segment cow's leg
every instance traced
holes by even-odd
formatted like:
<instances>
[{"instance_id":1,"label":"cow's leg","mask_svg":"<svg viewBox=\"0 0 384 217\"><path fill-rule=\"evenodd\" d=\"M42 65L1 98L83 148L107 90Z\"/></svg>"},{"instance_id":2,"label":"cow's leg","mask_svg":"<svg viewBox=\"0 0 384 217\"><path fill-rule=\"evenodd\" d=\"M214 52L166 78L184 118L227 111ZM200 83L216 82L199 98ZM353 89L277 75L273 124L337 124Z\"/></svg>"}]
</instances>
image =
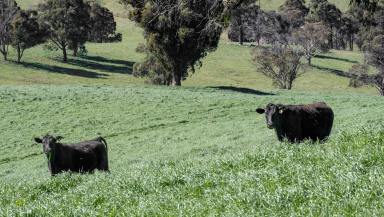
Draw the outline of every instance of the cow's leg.
<instances>
[{"instance_id":1,"label":"cow's leg","mask_svg":"<svg viewBox=\"0 0 384 217\"><path fill-rule=\"evenodd\" d=\"M108 158L107 153L104 153L101 157L100 162L99 160L98 170L105 171L109 171Z\"/></svg>"}]
</instances>

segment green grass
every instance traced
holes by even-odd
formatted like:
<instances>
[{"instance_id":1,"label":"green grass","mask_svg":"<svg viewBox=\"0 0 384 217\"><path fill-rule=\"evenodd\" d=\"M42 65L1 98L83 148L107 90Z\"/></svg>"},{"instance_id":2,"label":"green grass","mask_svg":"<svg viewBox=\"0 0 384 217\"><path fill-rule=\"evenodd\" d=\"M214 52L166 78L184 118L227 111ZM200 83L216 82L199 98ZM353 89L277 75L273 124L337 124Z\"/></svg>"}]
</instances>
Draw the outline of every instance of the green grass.
<instances>
[{"instance_id":1,"label":"green grass","mask_svg":"<svg viewBox=\"0 0 384 217\"><path fill-rule=\"evenodd\" d=\"M286 1L284 0L261 0L261 8L265 10L278 10L279 6L280 6ZM335 4L341 11L345 11L348 9L350 0L327 0L331 3ZM306 4L308 5L310 2L310 0L305 0Z\"/></svg>"},{"instance_id":2,"label":"green grass","mask_svg":"<svg viewBox=\"0 0 384 217\"><path fill-rule=\"evenodd\" d=\"M384 133L382 112L384 104L380 97L355 94L292 92L280 91L267 95L250 90L246 93L205 88L169 88L145 86L114 87L110 86L36 86L0 86L2 143L0 147L0 215L30 214L35 216L50 215L88 215L156 215L164 216L187 215L299 215L367 215L382 214L383 193ZM306 103L325 100L335 111L335 124L330 141L324 144L300 144L292 145L278 142L273 131L266 129L264 117L255 113L253 109L271 102L294 103ZM111 174L76 175L64 174L55 178L50 177L41 145L34 145L32 138L47 133L65 136L64 142L72 142L95 137L100 134L108 139Z\"/></svg>"},{"instance_id":3,"label":"green grass","mask_svg":"<svg viewBox=\"0 0 384 217\"><path fill-rule=\"evenodd\" d=\"M87 44L88 56L75 58L71 57L69 63L62 63L60 52L48 52L40 46L26 51L23 64L0 61L0 125L1 132L0 155L0 216L262 216L382 216L384 211L382 207L384 190L384 135L383 116L384 102L372 87L353 89L348 87L349 79L342 76L352 65L363 61L363 55L356 51L333 51L313 59L313 66L295 82L293 91L275 90L270 79L257 72L251 61L251 47L228 42L223 38L217 51L209 54L203 62L203 67L185 81L181 88L145 86L143 79L131 76L132 64L144 58L134 51L138 43L143 42L142 31L124 17L124 10L115 1L105 0L101 1L118 15L118 29L124 36L122 43L104 44ZM271 102L295 104L325 101L335 110L335 122L330 140L323 144L288 144L278 142L274 132L266 128L264 117L255 113L255 108ZM51 179L41 145L34 144L33 138L47 133L64 136L64 142L74 142L103 135L108 141L111 174L96 173L87 175L63 174ZM24 8L35 5L37 1L25 0L18 3ZM270 1L269 9L276 9L280 1ZM347 1L332 1L344 8ZM13 51L10 58L16 60Z\"/></svg>"}]
</instances>

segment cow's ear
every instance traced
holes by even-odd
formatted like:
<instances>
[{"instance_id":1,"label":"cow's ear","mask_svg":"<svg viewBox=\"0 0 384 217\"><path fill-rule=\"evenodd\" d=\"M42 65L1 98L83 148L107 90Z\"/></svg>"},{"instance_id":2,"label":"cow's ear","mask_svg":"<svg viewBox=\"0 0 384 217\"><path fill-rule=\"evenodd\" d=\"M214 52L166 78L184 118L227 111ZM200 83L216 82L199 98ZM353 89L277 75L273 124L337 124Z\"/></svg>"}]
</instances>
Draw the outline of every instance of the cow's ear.
<instances>
[{"instance_id":1,"label":"cow's ear","mask_svg":"<svg viewBox=\"0 0 384 217\"><path fill-rule=\"evenodd\" d=\"M259 108L257 108L256 111L257 113L261 114L265 113L265 109Z\"/></svg>"},{"instance_id":2,"label":"cow's ear","mask_svg":"<svg viewBox=\"0 0 384 217\"><path fill-rule=\"evenodd\" d=\"M61 140L65 138L61 136L57 136L56 139L56 141L60 141Z\"/></svg>"},{"instance_id":3,"label":"cow's ear","mask_svg":"<svg viewBox=\"0 0 384 217\"><path fill-rule=\"evenodd\" d=\"M284 113L286 109L283 107L279 107L278 110L279 114L282 115Z\"/></svg>"},{"instance_id":4,"label":"cow's ear","mask_svg":"<svg viewBox=\"0 0 384 217\"><path fill-rule=\"evenodd\" d=\"M42 140L41 139L36 137L35 139L34 137L34 141L37 143L42 143Z\"/></svg>"}]
</instances>

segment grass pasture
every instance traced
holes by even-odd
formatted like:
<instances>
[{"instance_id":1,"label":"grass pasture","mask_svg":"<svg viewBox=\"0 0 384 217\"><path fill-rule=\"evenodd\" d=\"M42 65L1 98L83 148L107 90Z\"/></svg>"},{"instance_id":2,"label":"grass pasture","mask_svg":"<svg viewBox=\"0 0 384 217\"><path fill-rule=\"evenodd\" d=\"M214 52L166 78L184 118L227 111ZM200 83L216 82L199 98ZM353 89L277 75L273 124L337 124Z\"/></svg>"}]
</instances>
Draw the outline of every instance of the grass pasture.
<instances>
[{"instance_id":1,"label":"grass pasture","mask_svg":"<svg viewBox=\"0 0 384 217\"><path fill-rule=\"evenodd\" d=\"M384 101L371 86L355 89L348 87L349 79L344 75L354 64L363 62L363 55L356 51L332 51L314 58L312 67L294 83L294 91L275 90L270 80L257 71L251 61L251 46L240 46L223 39L216 52L210 53L203 61L203 65L178 88L150 86L144 85L144 79L132 77L132 65L144 57L134 51L139 42L143 42L142 31L125 17L125 11L116 0L100 0L117 15L118 31L123 33L123 42L108 44L87 43L88 55L77 58L70 56L68 63L62 63L60 52L47 51L40 46L27 50L22 64L0 61L0 216L265 216L383 216L384 190ZM289 144L278 142L274 132L267 129L264 116L256 114L255 109L270 102L290 104L310 103L325 100L335 111L335 123L330 140L322 144L313 143ZM73 142L102 136L107 139L109 150L110 174L99 173L82 175L66 173L51 178L41 146L34 144L33 138L47 133L64 136L63 142ZM262 0L262 8L275 11L283 0ZM19 5L24 8L34 7L39 0L19 0ZM333 0L345 12L349 0ZM15 60L15 52L11 50L10 60Z\"/></svg>"},{"instance_id":2,"label":"grass pasture","mask_svg":"<svg viewBox=\"0 0 384 217\"><path fill-rule=\"evenodd\" d=\"M22 215L39 216L45 215L58 216L109 216L156 215L161 216L244 215L371 215L383 214L382 208L384 188L384 150L382 146L384 141L383 112L384 104L380 97L357 94L341 94L275 91L265 92L250 89L206 88L169 88L145 86L118 87L114 86L66 86L39 85L35 86L0 86L2 139L0 161L0 216ZM335 109L336 119L331 140L324 144L301 144L291 145L278 142L273 131L266 129L264 117L256 114L253 109L269 102L303 103L324 100ZM102 135L106 137L109 147L111 174L98 173L89 175L64 174L54 178L49 176L45 157L42 153L42 146L34 144L31 138L45 133L50 133L64 136L67 143Z\"/></svg>"}]
</instances>

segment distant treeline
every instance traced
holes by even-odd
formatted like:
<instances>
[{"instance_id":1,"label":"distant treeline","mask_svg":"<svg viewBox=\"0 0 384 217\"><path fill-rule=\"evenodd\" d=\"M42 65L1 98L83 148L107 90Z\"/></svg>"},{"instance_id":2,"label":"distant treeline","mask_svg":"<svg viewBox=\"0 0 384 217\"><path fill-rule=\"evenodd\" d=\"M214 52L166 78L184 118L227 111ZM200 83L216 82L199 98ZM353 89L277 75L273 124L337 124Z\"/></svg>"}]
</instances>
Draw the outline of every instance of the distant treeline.
<instances>
[{"instance_id":1,"label":"distant treeline","mask_svg":"<svg viewBox=\"0 0 384 217\"><path fill-rule=\"evenodd\" d=\"M354 49L354 43L365 53L365 62L378 70L378 74L369 74L365 65L354 66L350 71L351 86L374 85L384 96L384 0L351 0L349 9L344 13L334 5L325 0L310 0L307 5L304 0L286 0L277 11L267 12L260 9L260 0L172 0L168 1L148 0L120 0L129 12L129 18L144 30L145 44L140 44L137 50L146 56L143 62L135 64L133 71L134 76L149 77L149 83L165 85L179 85L202 64L202 60L209 52L213 52L217 47L224 28L228 27L229 39L240 43L249 42L268 46L259 46L252 50L252 58L258 70L272 79L274 85L283 89L291 89L296 78L305 71L301 59L305 57L310 67L313 56L331 49ZM121 41L121 34L115 33L116 25L112 13L107 9L94 2L81 0L46 0L38 6L38 11L25 11L18 8L15 0L0 0L0 51L6 60L10 44L17 50L19 62L25 49L47 41L46 48L62 50L64 63L67 61L67 49L72 50L75 57L79 52L86 52L85 45L86 41L101 42Z\"/></svg>"}]
</instances>

